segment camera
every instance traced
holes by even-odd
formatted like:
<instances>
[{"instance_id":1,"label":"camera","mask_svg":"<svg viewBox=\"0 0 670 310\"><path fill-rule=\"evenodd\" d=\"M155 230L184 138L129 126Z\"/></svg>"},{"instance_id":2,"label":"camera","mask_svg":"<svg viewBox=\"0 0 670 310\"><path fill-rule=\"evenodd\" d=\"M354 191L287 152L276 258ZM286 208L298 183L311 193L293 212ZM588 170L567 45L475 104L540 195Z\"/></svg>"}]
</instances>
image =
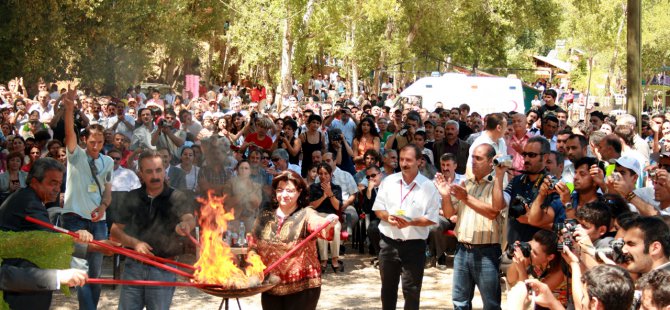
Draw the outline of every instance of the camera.
<instances>
[{"instance_id":1,"label":"camera","mask_svg":"<svg viewBox=\"0 0 670 310\"><path fill-rule=\"evenodd\" d=\"M517 218L526 214L527 212L525 206L526 205L530 205L531 201L521 195L516 195L509 209L509 216L515 218Z\"/></svg>"},{"instance_id":2,"label":"camera","mask_svg":"<svg viewBox=\"0 0 670 310\"><path fill-rule=\"evenodd\" d=\"M159 119L158 125L161 127L171 127L173 126L173 122L165 119L161 119L160 121Z\"/></svg>"},{"instance_id":3,"label":"camera","mask_svg":"<svg viewBox=\"0 0 670 310\"><path fill-rule=\"evenodd\" d=\"M554 228L556 234L560 237L562 237L562 242L557 245L558 252L562 252L565 247L569 248L572 251L574 251L574 240L573 235L577 227L581 226L576 219L567 219L562 223L557 223Z\"/></svg>"},{"instance_id":4,"label":"camera","mask_svg":"<svg viewBox=\"0 0 670 310\"><path fill-rule=\"evenodd\" d=\"M613 172L611 175L613 180L616 181L620 181L622 180L622 176L621 174L617 172Z\"/></svg>"},{"instance_id":5,"label":"camera","mask_svg":"<svg viewBox=\"0 0 670 310\"><path fill-rule=\"evenodd\" d=\"M258 119L258 112L256 111L252 111L250 117L252 121L254 121Z\"/></svg>"},{"instance_id":6,"label":"camera","mask_svg":"<svg viewBox=\"0 0 670 310\"><path fill-rule=\"evenodd\" d=\"M410 126L409 125L405 125L405 127L404 125L400 131L399 130L399 135L404 136L405 136L410 128Z\"/></svg>"},{"instance_id":7,"label":"camera","mask_svg":"<svg viewBox=\"0 0 670 310\"><path fill-rule=\"evenodd\" d=\"M651 170L648 172L649 178L653 179L652 180L656 178L657 174L657 171L655 170Z\"/></svg>"},{"instance_id":8,"label":"camera","mask_svg":"<svg viewBox=\"0 0 670 310\"><path fill-rule=\"evenodd\" d=\"M624 253L622 249L625 244L624 240L621 238L612 240L609 244L609 247L605 248L598 249L597 252L600 252L606 255L605 256L613 261L618 264L622 264L628 262L630 259L630 257Z\"/></svg>"},{"instance_id":9,"label":"camera","mask_svg":"<svg viewBox=\"0 0 670 310\"><path fill-rule=\"evenodd\" d=\"M285 135L284 131L281 131L280 133L280 137L283 137L281 138L285 137Z\"/></svg>"},{"instance_id":10,"label":"camera","mask_svg":"<svg viewBox=\"0 0 670 310\"><path fill-rule=\"evenodd\" d=\"M513 157L510 155L507 155L503 156L493 159L493 164L498 167L498 166L503 167L511 168L512 167L512 163Z\"/></svg>"},{"instance_id":11,"label":"camera","mask_svg":"<svg viewBox=\"0 0 670 310\"><path fill-rule=\"evenodd\" d=\"M550 181L550 184L548 188L550 190L554 190L556 185L557 184L561 181L553 175L547 175L547 177Z\"/></svg>"},{"instance_id":12,"label":"camera","mask_svg":"<svg viewBox=\"0 0 670 310\"><path fill-rule=\"evenodd\" d=\"M514 257L514 253L516 248L520 248L522 253L524 257L528 258L531 254L531 247L529 243L527 242L519 242L518 244L514 244L509 246L506 251L505 253L508 258L511 259Z\"/></svg>"},{"instance_id":13,"label":"camera","mask_svg":"<svg viewBox=\"0 0 670 310\"><path fill-rule=\"evenodd\" d=\"M335 141L342 141L343 137L344 136L340 133L335 133L337 134L334 134L332 138L334 142Z\"/></svg>"}]
</instances>

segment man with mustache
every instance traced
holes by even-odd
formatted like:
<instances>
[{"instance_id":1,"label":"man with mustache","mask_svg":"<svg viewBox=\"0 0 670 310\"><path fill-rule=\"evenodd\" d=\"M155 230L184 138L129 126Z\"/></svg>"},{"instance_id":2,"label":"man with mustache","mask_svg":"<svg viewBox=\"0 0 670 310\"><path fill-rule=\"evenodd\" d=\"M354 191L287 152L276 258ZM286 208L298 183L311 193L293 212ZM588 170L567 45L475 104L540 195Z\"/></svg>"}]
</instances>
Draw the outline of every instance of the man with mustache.
<instances>
[{"instance_id":1,"label":"man with mustache","mask_svg":"<svg viewBox=\"0 0 670 310\"><path fill-rule=\"evenodd\" d=\"M398 285L402 277L403 294L405 301L405 309L419 309L421 287L424 270L426 242L429 232L429 227L438 222L439 194L434 184L427 178L419 173L419 164L420 150L414 144L409 144L400 149L400 162L401 172L386 177L381 183L372 209L381 220L379 225L380 237L379 268L382 279L381 297L383 309L396 309Z\"/></svg>"},{"instance_id":2,"label":"man with mustache","mask_svg":"<svg viewBox=\"0 0 670 310\"><path fill-rule=\"evenodd\" d=\"M505 192L509 194L511 199L508 221L507 244L513 244L517 241L530 241L535 233L542 229L552 229L553 222L550 220L545 223L538 223L530 224L528 216L531 202L539 200L550 205L552 217L562 221L564 218L564 211L558 195L554 194L541 198L536 198L540 191L540 187L549 174L546 169L545 165L547 157L551 154L549 141L539 135L529 138L521 154L523 157L524 161L522 174L513 178L507 186ZM530 203L526 204L516 198L520 196L524 198ZM515 213L514 209L520 211Z\"/></svg>"},{"instance_id":3,"label":"man with mustache","mask_svg":"<svg viewBox=\"0 0 670 310\"><path fill-rule=\"evenodd\" d=\"M183 236L187 236L196 226L193 210L192 202L184 192L165 185L165 169L162 161L162 157L157 151L147 150L140 155L138 162L138 173L143 183L142 187L129 192L124 203L118 211L118 218L111 228L111 236L123 245L144 254L149 254L164 258L172 259L177 255L183 254ZM149 309L169 309L175 287L122 286L119 300L119 309L131 309L147 307ZM123 280L148 280L174 282L176 278L176 274L143 263L127 257L122 277Z\"/></svg>"},{"instance_id":4,"label":"man with mustache","mask_svg":"<svg viewBox=\"0 0 670 310\"><path fill-rule=\"evenodd\" d=\"M440 162L439 160L443 154L449 153L455 155L456 164L456 173L461 174L465 174L466 166L468 159L470 145L459 137L460 127L459 122L452 120L446 121L445 132L445 139L435 142L434 149L435 167L440 171Z\"/></svg>"}]
</instances>

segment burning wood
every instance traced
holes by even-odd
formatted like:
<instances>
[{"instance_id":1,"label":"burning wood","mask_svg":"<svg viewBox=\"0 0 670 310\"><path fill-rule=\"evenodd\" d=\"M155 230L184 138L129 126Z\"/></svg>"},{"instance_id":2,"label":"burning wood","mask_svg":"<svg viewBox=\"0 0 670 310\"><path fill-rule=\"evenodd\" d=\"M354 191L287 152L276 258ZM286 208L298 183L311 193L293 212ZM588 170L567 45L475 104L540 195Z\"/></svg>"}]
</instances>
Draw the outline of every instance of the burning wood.
<instances>
[{"instance_id":1,"label":"burning wood","mask_svg":"<svg viewBox=\"0 0 670 310\"><path fill-rule=\"evenodd\" d=\"M259 256L254 253L247 255L246 262L247 266L244 271L235 264L236 260L229 245L223 241L223 237L228 228L228 223L234 219L233 211L226 211L223 204L225 197L215 196L211 190L206 199L197 198L202 205L199 219L201 236L200 241L200 257L195 265L194 282L220 286L225 289L239 289L258 286L263 282L265 266Z\"/></svg>"}]
</instances>

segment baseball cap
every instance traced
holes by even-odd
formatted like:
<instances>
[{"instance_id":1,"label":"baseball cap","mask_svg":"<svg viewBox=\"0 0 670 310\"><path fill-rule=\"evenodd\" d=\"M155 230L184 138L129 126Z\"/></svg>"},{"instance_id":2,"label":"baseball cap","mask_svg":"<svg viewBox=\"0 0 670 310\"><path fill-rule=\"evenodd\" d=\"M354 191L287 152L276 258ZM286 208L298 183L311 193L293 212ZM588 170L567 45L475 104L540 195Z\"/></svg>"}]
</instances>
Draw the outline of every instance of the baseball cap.
<instances>
[{"instance_id":1,"label":"baseball cap","mask_svg":"<svg viewBox=\"0 0 670 310\"><path fill-rule=\"evenodd\" d=\"M631 170L639 176L641 176L641 167L639 161L634 158L626 156L624 156L617 159L615 160L616 164Z\"/></svg>"}]
</instances>

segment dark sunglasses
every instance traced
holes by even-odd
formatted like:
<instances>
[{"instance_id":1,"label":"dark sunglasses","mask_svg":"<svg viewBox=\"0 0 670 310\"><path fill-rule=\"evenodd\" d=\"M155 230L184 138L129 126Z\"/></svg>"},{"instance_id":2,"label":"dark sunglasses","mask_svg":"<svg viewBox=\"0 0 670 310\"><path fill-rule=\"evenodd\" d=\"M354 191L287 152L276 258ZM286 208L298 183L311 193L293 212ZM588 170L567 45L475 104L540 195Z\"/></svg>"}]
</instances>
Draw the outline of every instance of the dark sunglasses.
<instances>
[{"instance_id":1,"label":"dark sunglasses","mask_svg":"<svg viewBox=\"0 0 670 310\"><path fill-rule=\"evenodd\" d=\"M276 162L280 160L280 158L275 158L277 157L271 159L272 162Z\"/></svg>"},{"instance_id":2,"label":"dark sunglasses","mask_svg":"<svg viewBox=\"0 0 670 310\"><path fill-rule=\"evenodd\" d=\"M111 157L114 161L121 160L121 157Z\"/></svg>"},{"instance_id":3,"label":"dark sunglasses","mask_svg":"<svg viewBox=\"0 0 670 310\"><path fill-rule=\"evenodd\" d=\"M368 179L368 180L372 178L374 178L379 174L373 174L369 175L366 175L366 179Z\"/></svg>"},{"instance_id":4,"label":"dark sunglasses","mask_svg":"<svg viewBox=\"0 0 670 310\"><path fill-rule=\"evenodd\" d=\"M523 157L534 158L540 155L543 155L544 153L527 152L526 152L524 152L521 154Z\"/></svg>"}]
</instances>

